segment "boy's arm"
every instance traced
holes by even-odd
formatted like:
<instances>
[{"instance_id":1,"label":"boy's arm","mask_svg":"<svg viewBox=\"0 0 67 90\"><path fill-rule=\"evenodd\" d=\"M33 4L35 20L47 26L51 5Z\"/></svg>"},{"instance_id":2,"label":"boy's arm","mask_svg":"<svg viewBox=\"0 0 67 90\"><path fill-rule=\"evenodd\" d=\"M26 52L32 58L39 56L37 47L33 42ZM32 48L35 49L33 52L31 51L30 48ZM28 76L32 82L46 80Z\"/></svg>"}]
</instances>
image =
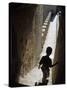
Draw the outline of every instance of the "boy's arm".
<instances>
[{"instance_id":1,"label":"boy's arm","mask_svg":"<svg viewBox=\"0 0 67 90\"><path fill-rule=\"evenodd\" d=\"M41 68L43 64L44 56L43 56L40 61L39 64L38 68Z\"/></svg>"},{"instance_id":2,"label":"boy's arm","mask_svg":"<svg viewBox=\"0 0 67 90\"><path fill-rule=\"evenodd\" d=\"M58 64L58 62L56 62L56 63L50 66L51 67L52 67Z\"/></svg>"},{"instance_id":3,"label":"boy's arm","mask_svg":"<svg viewBox=\"0 0 67 90\"><path fill-rule=\"evenodd\" d=\"M42 66L42 63L41 65L39 64L38 68L39 70Z\"/></svg>"},{"instance_id":4,"label":"boy's arm","mask_svg":"<svg viewBox=\"0 0 67 90\"><path fill-rule=\"evenodd\" d=\"M42 58L39 63L38 69L40 69L42 65Z\"/></svg>"}]
</instances>

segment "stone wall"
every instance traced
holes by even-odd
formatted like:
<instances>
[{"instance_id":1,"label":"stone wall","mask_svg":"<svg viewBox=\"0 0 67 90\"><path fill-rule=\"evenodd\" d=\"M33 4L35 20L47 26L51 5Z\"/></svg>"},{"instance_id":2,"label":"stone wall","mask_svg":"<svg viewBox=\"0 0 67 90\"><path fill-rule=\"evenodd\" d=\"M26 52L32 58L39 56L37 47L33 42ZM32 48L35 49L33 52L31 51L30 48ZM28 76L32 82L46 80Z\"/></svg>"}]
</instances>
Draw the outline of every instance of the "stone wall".
<instances>
[{"instance_id":1,"label":"stone wall","mask_svg":"<svg viewBox=\"0 0 67 90\"><path fill-rule=\"evenodd\" d=\"M60 9L62 13L61 12L60 20L60 24L58 36L57 42L55 55L54 60L55 63L57 60L58 64L54 67L53 66L52 73L52 78L53 84L64 84L65 82L65 16L64 12L65 14L64 10L65 12L65 7L60 7L62 6L58 7L57 8L58 12Z\"/></svg>"},{"instance_id":2,"label":"stone wall","mask_svg":"<svg viewBox=\"0 0 67 90\"><path fill-rule=\"evenodd\" d=\"M41 29L43 18L43 10L42 5L28 5L27 7L21 8L20 7L15 9L15 30L17 37L17 46L18 56L20 60L19 60L21 63L20 75L23 77L25 75L38 63L39 56L41 51Z\"/></svg>"}]
</instances>

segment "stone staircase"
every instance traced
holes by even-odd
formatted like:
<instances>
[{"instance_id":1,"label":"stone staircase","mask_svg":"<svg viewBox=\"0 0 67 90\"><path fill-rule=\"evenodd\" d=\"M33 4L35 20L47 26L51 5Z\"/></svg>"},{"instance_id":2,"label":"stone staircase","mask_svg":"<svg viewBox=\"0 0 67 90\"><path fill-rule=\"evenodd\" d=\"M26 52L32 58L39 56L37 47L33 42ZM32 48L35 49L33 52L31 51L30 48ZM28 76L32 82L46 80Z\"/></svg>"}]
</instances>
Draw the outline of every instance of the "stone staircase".
<instances>
[{"instance_id":1,"label":"stone staircase","mask_svg":"<svg viewBox=\"0 0 67 90\"><path fill-rule=\"evenodd\" d=\"M43 44L44 44L47 34L50 22L51 18L51 12L49 12L48 15L43 23L42 28L42 35L41 33L42 39L42 47L43 49Z\"/></svg>"}]
</instances>

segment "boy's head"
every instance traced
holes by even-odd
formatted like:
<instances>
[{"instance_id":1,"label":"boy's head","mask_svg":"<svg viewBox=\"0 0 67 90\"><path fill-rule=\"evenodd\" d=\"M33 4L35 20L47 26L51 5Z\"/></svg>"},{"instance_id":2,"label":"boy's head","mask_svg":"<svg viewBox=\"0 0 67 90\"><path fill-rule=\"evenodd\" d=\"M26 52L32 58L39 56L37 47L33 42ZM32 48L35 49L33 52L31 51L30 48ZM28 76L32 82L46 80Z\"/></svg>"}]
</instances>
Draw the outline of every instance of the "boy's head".
<instances>
[{"instance_id":1,"label":"boy's head","mask_svg":"<svg viewBox=\"0 0 67 90\"><path fill-rule=\"evenodd\" d=\"M47 47L46 52L49 57L52 52L52 48L51 47Z\"/></svg>"}]
</instances>

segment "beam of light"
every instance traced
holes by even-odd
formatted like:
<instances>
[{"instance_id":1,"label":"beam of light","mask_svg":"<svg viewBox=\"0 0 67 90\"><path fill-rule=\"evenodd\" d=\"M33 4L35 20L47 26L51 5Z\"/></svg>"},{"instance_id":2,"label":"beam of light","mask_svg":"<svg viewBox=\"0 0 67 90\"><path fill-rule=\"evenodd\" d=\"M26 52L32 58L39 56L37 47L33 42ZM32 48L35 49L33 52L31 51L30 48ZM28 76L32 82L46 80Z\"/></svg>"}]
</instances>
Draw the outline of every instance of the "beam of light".
<instances>
[{"instance_id":1,"label":"beam of light","mask_svg":"<svg viewBox=\"0 0 67 90\"><path fill-rule=\"evenodd\" d=\"M52 21L54 22L50 22L50 27L49 25L48 33L46 37L46 40L45 40L42 52L40 56L40 58L45 55L46 55L46 49L48 46L52 47L52 55L51 53L50 57L52 60L53 63L55 51L57 38L58 34L59 26L59 15L58 14L54 17L56 18ZM49 83L47 84L52 84L52 70L50 70Z\"/></svg>"}]
</instances>

